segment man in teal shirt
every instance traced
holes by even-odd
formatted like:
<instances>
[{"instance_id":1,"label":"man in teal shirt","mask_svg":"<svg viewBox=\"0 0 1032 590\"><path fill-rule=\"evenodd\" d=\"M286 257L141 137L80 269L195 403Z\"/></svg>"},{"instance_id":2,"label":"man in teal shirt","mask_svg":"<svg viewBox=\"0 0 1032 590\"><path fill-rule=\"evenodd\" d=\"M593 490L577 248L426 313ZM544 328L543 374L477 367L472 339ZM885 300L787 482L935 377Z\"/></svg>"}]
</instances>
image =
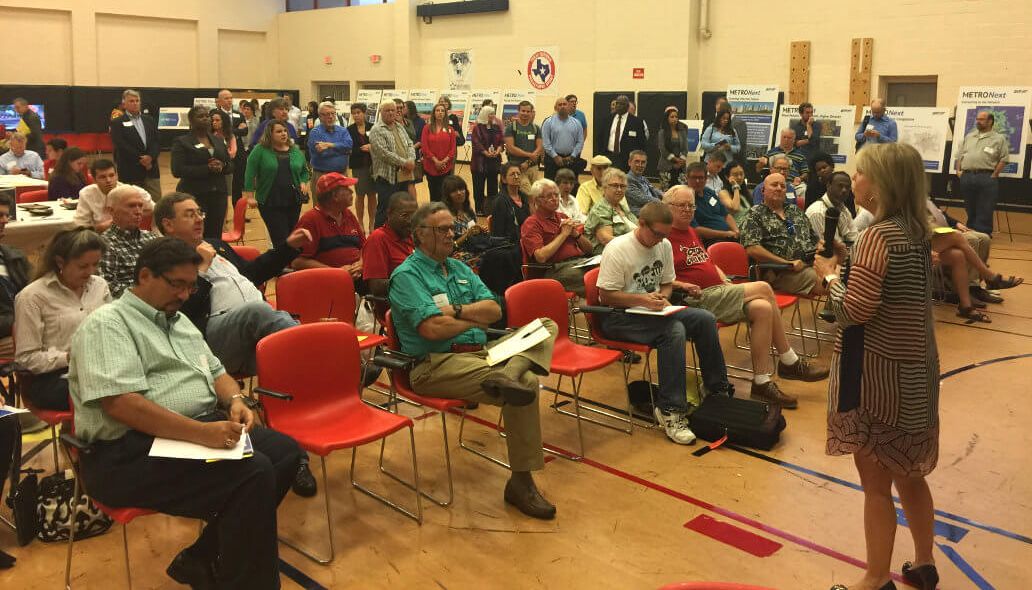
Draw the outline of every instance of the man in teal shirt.
<instances>
[{"instance_id":1,"label":"man in teal shirt","mask_svg":"<svg viewBox=\"0 0 1032 590\"><path fill-rule=\"evenodd\" d=\"M552 321L541 319L552 337L494 367L488 365L485 328L501 319L501 310L492 293L465 263L450 257L454 247L453 218L444 202L432 202L416 210L411 222L416 251L391 273L389 291L393 321L403 352L420 359L410 372L410 381L414 390L421 395L454 398L500 405L507 434L506 440L512 475L505 488L504 499L529 516L544 519L554 518L556 508L542 496L536 487L530 472L544 467L537 394L539 386L537 376L548 376L557 326Z\"/></svg>"},{"instance_id":2,"label":"man in teal shirt","mask_svg":"<svg viewBox=\"0 0 1032 590\"><path fill-rule=\"evenodd\" d=\"M140 251L134 286L119 299L91 313L72 337L69 383L75 416L76 435L92 445L81 457L81 474L90 495L108 506L145 508L169 514L201 519L208 523L198 540L175 558L166 573L176 581L197 588L279 589L276 509L296 475L303 452L292 438L258 426L237 385L209 349L198 329L177 310L195 289L200 255L184 241L169 237L151 240ZM149 457L149 452L155 437L186 441L212 448L233 448L246 430L250 437L254 455L240 460L206 461Z\"/></svg>"}]
</instances>

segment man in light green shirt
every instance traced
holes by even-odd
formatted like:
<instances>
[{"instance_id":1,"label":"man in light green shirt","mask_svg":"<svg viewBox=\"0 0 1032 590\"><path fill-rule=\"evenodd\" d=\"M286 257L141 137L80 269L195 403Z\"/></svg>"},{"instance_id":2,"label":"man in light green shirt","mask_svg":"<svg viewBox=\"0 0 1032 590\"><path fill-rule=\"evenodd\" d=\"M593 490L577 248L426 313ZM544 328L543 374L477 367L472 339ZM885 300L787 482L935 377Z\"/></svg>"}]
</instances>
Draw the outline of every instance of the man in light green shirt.
<instances>
[{"instance_id":1,"label":"man in light green shirt","mask_svg":"<svg viewBox=\"0 0 1032 590\"><path fill-rule=\"evenodd\" d=\"M69 380L77 436L91 444L90 450L81 455L81 475L91 496L108 506L145 508L169 514L202 519L208 523L199 539L175 558L166 573L176 581L200 588L279 588L276 509L294 479L303 452L292 438L257 426L236 382L227 374L194 325L177 310L195 289L200 255L186 243L173 237L150 240L140 251L134 286L118 300L98 309L85 320L72 338ZM252 441L253 457L215 462L149 457L149 452L155 437L185 441L213 448L233 448L246 431Z\"/></svg>"},{"instance_id":2,"label":"man in light green shirt","mask_svg":"<svg viewBox=\"0 0 1032 590\"><path fill-rule=\"evenodd\" d=\"M959 181L959 192L964 198L967 215L967 226L975 230L991 236L993 228L993 216L999 192L998 185L998 177L1007 164L1010 151L1008 139L1000 133L995 131L995 117L990 111L982 111L976 114L976 128L967 134L962 142L956 156L956 169Z\"/></svg>"}]
</instances>

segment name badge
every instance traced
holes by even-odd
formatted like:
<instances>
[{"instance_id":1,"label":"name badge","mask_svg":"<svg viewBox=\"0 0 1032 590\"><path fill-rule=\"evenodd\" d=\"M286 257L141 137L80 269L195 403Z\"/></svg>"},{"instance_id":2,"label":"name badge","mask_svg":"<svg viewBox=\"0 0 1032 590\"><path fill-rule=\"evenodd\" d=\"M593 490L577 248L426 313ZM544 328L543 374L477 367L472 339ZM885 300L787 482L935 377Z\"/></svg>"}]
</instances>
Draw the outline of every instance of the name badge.
<instances>
[{"instance_id":1,"label":"name badge","mask_svg":"<svg viewBox=\"0 0 1032 590\"><path fill-rule=\"evenodd\" d=\"M202 149L206 148L205 147L203 143L199 143L195 145L195 148Z\"/></svg>"},{"instance_id":2,"label":"name badge","mask_svg":"<svg viewBox=\"0 0 1032 590\"><path fill-rule=\"evenodd\" d=\"M468 280L462 279L457 279L457 283L460 284L464 285L468 284Z\"/></svg>"},{"instance_id":3,"label":"name badge","mask_svg":"<svg viewBox=\"0 0 1032 590\"><path fill-rule=\"evenodd\" d=\"M132 121L123 121L123 123L122 123L124 127L133 127L134 125Z\"/></svg>"},{"instance_id":4,"label":"name badge","mask_svg":"<svg viewBox=\"0 0 1032 590\"><path fill-rule=\"evenodd\" d=\"M450 305L449 300L447 293L442 293L433 296L433 303L439 307L445 307Z\"/></svg>"},{"instance_id":5,"label":"name badge","mask_svg":"<svg viewBox=\"0 0 1032 590\"><path fill-rule=\"evenodd\" d=\"M536 134L530 133L531 134L527 134L527 139L532 141L535 140L536 136Z\"/></svg>"},{"instance_id":6,"label":"name badge","mask_svg":"<svg viewBox=\"0 0 1032 590\"><path fill-rule=\"evenodd\" d=\"M717 203L717 199L713 197L712 196L709 200L709 205L712 207L716 205Z\"/></svg>"},{"instance_id":7,"label":"name badge","mask_svg":"<svg viewBox=\"0 0 1032 590\"><path fill-rule=\"evenodd\" d=\"M637 132L635 131L629 131L628 134L629 137L637 137Z\"/></svg>"},{"instance_id":8,"label":"name badge","mask_svg":"<svg viewBox=\"0 0 1032 590\"><path fill-rule=\"evenodd\" d=\"M987 154L991 155L995 155L997 150L993 147L988 146L983 148L983 151Z\"/></svg>"}]
</instances>

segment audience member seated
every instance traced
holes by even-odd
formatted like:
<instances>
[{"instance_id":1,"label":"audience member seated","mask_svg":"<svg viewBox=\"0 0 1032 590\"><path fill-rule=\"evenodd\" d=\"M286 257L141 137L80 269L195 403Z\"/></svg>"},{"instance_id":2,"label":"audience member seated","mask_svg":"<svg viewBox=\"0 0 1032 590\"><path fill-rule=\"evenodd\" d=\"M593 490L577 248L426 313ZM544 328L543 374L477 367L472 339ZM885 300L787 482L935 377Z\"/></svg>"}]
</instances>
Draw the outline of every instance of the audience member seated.
<instances>
[{"instance_id":1,"label":"audience member seated","mask_svg":"<svg viewBox=\"0 0 1032 590\"><path fill-rule=\"evenodd\" d=\"M769 165L770 173L777 173L787 179L791 170L791 162L788 157L783 154L776 154L769 159ZM754 189L752 195L752 200L753 206L764 201L764 182L761 181ZM786 192L787 198L795 203L797 199L794 186L787 183Z\"/></svg>"},{"instance_id":2,"label":"audience member seated","mask_svg":"<svg viewBox=\"0 0 1032 590\"><path fill-rule=\"evenodd\" d=\"M751 203L748 197L745 169L741 163L735 161L725 168L726 176L724 180L725 189L720 192L718 196L721 202L734 219L736 226L740 229L751 207Z\"/></svg>"},{"instance_id":3,"label":"audience member seated","mask_svg":"<svg viewBox=\"0 0 1032 590\"><path fill-rule=\"evenodd\" d=\"M706 159L705 167L706 173L706 187L710 188L715 194L719 195L724 188L723 172L728 160L727 156L721 152L716 152Z\"/></svg>"},{"instance_id":4,"label":"audience member seated","mask_svg":"<svg viewBox=\"0 0 1032 590\"><path fill-rule=\"evenodd\" d=\"M531 186L531 198L535 203L535 211L524 223L521 230L521 246L524 260L534 263L551 265L543 272L543 278L555 279L561 283L566 291L571 291L583 297L584 293L583 269L575 266L583 262L584 255L592 252L593 245L584 234L584 225L558 211L559 187L549 179L540 179ZM635 156L631 154L632 169Z\"/></svg>"},{"instance_id":5,"label":"audience member seated","mask_svg":"<svg viewBox=\"0 0 1032 590\"><path fill-rule=\"evenodd\" d=\"M835 163L831 155L824 152L817 152L812 155L808 162L809 169L814 173L809 177L808 187L805 196L805 204L807 208L822 197L826 191L832 175L835 171ZM856 214L851 189L847 205L852 215Z\"/></svg>"},{"instance_id":6,"label":"audience member seated","mask_svg":"<svg viewBox=\"0 0 1032 590\"><path fill-rule=\"evenodd\" d=\"M503 191L510 193L500 195L494 200L496 213L492 218L492 227L496 232L490 231L487 226L478 224L476 214L470 204L468 187L463 179L452 174L443 179L441 186L443 201L453 218L453 237L454 245L452 257L465 263L479 275L483 283L495 294L502 296L507 288L523 279L519 245L519 232L529 208L529 198L519 190L520 182L518 165L506 163L502 165L503 175ZM519 203L514 202L512 192L519 199Z\"/></svg>"},{"instance_id":7,"label":"audience member seated","mask_svg":"<svg viewBox=\"0 0 1032 590\"><path fill-rule=\"evenodd\" d=\"M387 297L390 274L414 251L412 236L411 219L417 208L416 198L406 191L400 191L391 195L388 203L386 223L373 231L366 240L362 251L363 269L363 280L371 294L380 297Z\"/></svg>"},{"instance_id":8,"label":"audience member seated","mask_svg":"<svg viewBox=\"0 0 1032 590\"><path fill-rule=\"evenodd\" d=\"M562 212L568 217L582 223L586 220L586 214L581 211L578 204L572 193L577 183L577 179L575 173L571 170L567 168L562 168L557 171L554 180L558 187L559 191L559 200L558 211Z\"/></svg>"},{"instance_id":9,"label":"audience member seated","mask_svg":"<svg viewBox=\"0 0 1032 590\"><path fill-rule=\"evenodd\" d=\"M604 187L602 197L592 206L584 223L584 231L593 245L593 254L601 254L606 245L615 238L633 231L637 228L637 219L629 210L624 195L627 188L626 173L616 168L610 168L601 179L601 183Z\"/></svg>"},{"instance_id":10,"label":"audience member seated","mask_svg":"<svg viewBox=\"0 0 1032 590\"><path fill-rule=\"evenodd\" d=\"M114 162L102 158L93 162L91 169L96 183L84 187L78 194L78 201L73 219L74 223L79 226L90 227L100 233L106 231L113 221L108 208L107 195L117 187L129 187L139 192L144 203L144 215L149 215L154 207L154 203L149 193L141 187L120 183Z\"/></svg>"},{"instance_id":11,"label":"audience member seated","mask_svg":"<svg viewBox=\"0 0 1032 590\"><path fill-rule=\"evenodd\" d=\"M590 161L590 173L592 178L586 182L579 185L576 194L576 199L582 213L586 216L593 206L602 199L603 189L603 176L611 165L611 161L605 156L594 156ZM624 198L625 208L629 209L629 205Z\"/></svg>"},{"instance_id":12,"label":"audience member seated","mask_svg":"<svg viewBox=\"0 0 1032 590\"><path fill-rule=\"evenodd\" d=\"M68 147L67 141L60 137L54 137L46 142L46 159L44 162L44 178L49 181L63 153ZM84 159L77 170L86 180L85 185L93 184L94 180L89 171L89 163ZM77 195L70 198L77 198Z\"/></svg>"},{"instance_id":13,"label":"audience member seated","mask_svg":"<svg viewBox=\"0 0 1032 590\"><path fill-rule=\"evenodd\" d=\"M73 333L92 312L112 299L106 281L95 273L106 248L104 240L89 228L76 228L59 232L49 244L43 257L37 278L15 297L15 329L16 362L33 376L24 394L37 407L50 410L69 410L67 373Z\"/></svg>"},{"instance_id":14,"label":"audience member seated","mask_svg":"<svg viewBox=\"0 0 1032 590\"><path fill-rule=\"evenodd\" d=\"M296 269L335 267L347 270L355 283L356 292L365 293L366 289L362 279L363 268L362 251L366 239L360 223L350 208L354 200L354 188L358 181L339 173L332 172L321 175L316 187L317 205L301 216L296 228L307 230L312 239L303 247L299 256L292 261L291 266Z\"/></svg>"},{"instance_id":15,"label":"audience member seated","mask_svg":"<svg viewBox=\"0 0 1032 590\"><path fill-rule=\"evenodd\" d=\"M21 132L13 132L8 135L8 151L0 155L0 174L13 175L23 175L42 180L44 176L43 162L38 153L26 149L26 138Z\"/></svg>"},{"instance_id":16,"label":"audience member seated","mask_svg":"<svg viewBox=\"0 0 1032 590\"><path fill-rule=\"evenodd\" d=\"M454 218L453 233L455 245L452 257L467 263L475 271L479 271L482 261L481 256L490 246L491 239L490 231L485 225L477 224L477 216L470 202L470 195L465 181L460 177L453 175L448 175L442 179L440 190L442 195L442 200ZM509 166L517 167L515 163Z\"/></svg>"},{"instance_id":17,"label":"audience member seated","mask_svg":"<svg viewBox=\"0 0 1032 590\"><path fill-rule=\"evenodd\" d=\"M87 158L85 153L77 147L72 147L63 151L50 177L47 188L49 200L54 201L61 199L78 199L79 192L89 184L84 171L87 165Z\"/></svg>"},{"instance_id":18,"label":"audience member seated","mask_svg":"<svg viewBox=\"0 0 1032 590\"><path fill-rule=\"evenodd\" d=\"M706 184L707 174L707 165L700 162L693 162L687 166L686 176L689 186L692 190L696 198L695 214L692 224L706 246L723 241L737 241L739 236L739 228L734 218L728 211L716 192Z\"/></svg>"},{"instance_id":19,"label":"audience member seated","mask_svg":"<svg viewBox=\"0 0 1032 590\"><path fill-rule=\"evenodd\" d=\"M667 188L682 183L688 151L688 133L687 126L681 122L677 108L669 105L664 111L664 117L657 136L657 143L659 151L659 159L657 163L657 168L663 188Z\"/></svg>"},{"instance_id":20,"label":"audience member seated","mask_svg":"<svg viewBox=\"0 0 1032 590\"><path fill-rule=\"evenodd\" d=\"M15 353L13 335L15 308L15 296L24 289L29 282L31 271L31 265L23 252L16 248L0 243L0 358L12 359ZM6 226L10 220L10 214L15 206L9 194L0 194L0 240L2 240Z\"/></svg>"},{"instance_id":21,"label":"audience member seated","mask_svg":"<svg viewBox=\"0 0 1032 590\"><path fill-rule=\"evenodd\" d=\"M107 243L108 248L100 262L99 273L107 283L113 298L119 298L125 290L132 286L135 279L136 265L140 252L145 244L158 236L153 232L140 229L140 225L144 217L144 197L149 197L148 193L130 185L121 185L111 190L107 197L108 201L107 210L112 220L111 224L102 236Z\"/></svg>"},{"instance_id":22,"label":"audience member seated","mask_svg":"<svg viewBox=\"0 0 1032 590\"><path fill-rule=\"evenodd\" d=\"M631 213L637 216L641 208L648 202L661 201L663 192L653 186L644 175L647 165L647 153L641 150L633 150L628 157L628 165L626 198Z\"/></svg>"},{"instance_id":23,"label":"audience member seated","mask_svg":"<svg viewBox=\"0 0 1032 590\"><path fill-rule=\"evenodd\" d=\"M961 234L983 263L987 266L989 260L991 244L991 237L984 233L973 230L947 214L930 199L927 204L930 216L930 224L933 229L943 232L942 228L952 228ZM1004 299L997 294L991 293L982 287L979 267L968 264L968 282L970 294L976 299L984 303L1002 303Z\"/></svg>"},{"instance_id":24,"label":"audience member seated","mask_svg":"<svg viewBox=\"0 0 1032 590\"><path fill-rule=\"evenodd\" d=\"M786 179L781 173L771 172L764 181L764 201L751 209L743 227L740 240L750 257L761 263L775 263L791 265L791 269L763 271L759 278L771 284L777 291L801 295L820 294L825 291L812 267L812 258L817 246L818 238L805 214L794 204L786 201Z\"/></svg>"},{"instance_id":25,"label":"audience member seated","mask_svg":"<svg viewBox=\"0 0 1032 590\"><path fill-rule=\"evenodd\" d=\"M811 366L806 359L798 356L788 343L779 309L771 285L761 281L733 284L718 266L713 263L692 225L695 208L695 199L692 189L686 186L675 186L666 193L663 200L671 208L673 223L668 238L672 246L676 278L673 284L673 303L702 308L712 313L718 322L734 324L744 321L749 323L750 349L754 375L750 397L789 408L797 407L797 398L784 393L771 378L774 370L770 352L772 344L780 356L778 375L785 379L816 381L826 377L829 371Z\"/></svg>"},{"instance_id":26,"label":"audience member seated","mask_svg":"<svg viewBox=\"0 0 1032 590\"><path fill-rule=\"evenodd\" d=\"M75 435L92 446L91 452L80 455L82 478L92 497L111 507L136 507L205 520L207 525L195 543L178 554L166 571L173 580L197 588L278 588L280 583L276 508L290 486L304 454L293 439L258 425L239 388L196 330L178 311L196 285L200 255L191 247L178 240L165 238L150 241L141 253L135 285L123 297L89 317L72 339L72 364L68 379L75 409ZM247 460L213 462L150 458L148 454L155 437L169 438L221 449L234 447L246 430L255 454Z\"/></svg>"},{"instance_id":27,"label":"audience member seated","mask_svg":"<svg viewBox=\"0 0 1032 590\"><path fill-rule=\"evenodd\" d=\"M780 131L779 144L767 151L765 155L757 160L756 171L761 172L768 164L771 158L776 155L783 155L788 157L791 164L787 179L791 185L795 188L795 192L802 194L806 189L805 184L809 177L809 170L805 154L795 147L796 133L789 127Z\"/></svg>"},{"instance_id":28,"label":"audience member seated","mask_svg":"<svg viewBox=\"0 0 1032 590\"><path fill-rule=\"evenodd\" d=\"M858 234L853 227L853 218L845 203L846 196L851 193L851 187L852 181L847 173L841 171L832 173L825 195L809 206L805 211L805 215L809 219L811 226L818 236L823 236L825 225L826 212L831 208L839 209L839 216L835 235L835 239L850 247L856 240Z\"/></svg>"},{"instance_id":29,"label":"audience member seated","mask_svg":"<svg viewBox=\"0 0 1032 590\"><path fill-rule=\"evenodd\" d=\"M403 352L420 359L410 372L411 385L417 393L430 396L455 398L501 406L512 475L505 487L504 500L529 516L544 519L554 519L556 509L538 491L530 472L544 468L538 403L539 377L549 375L556 327L549 319L542 319L551 337L499 365L489 366L486 361L486 328L502 318L502 312L492 293L468 266L452 258L454 220L443 203L432 202L419 208L411 220L416 251L391 274L390 295L394 323Z\"/></svg>"},{"instance_id":30,"label":"audience member seated","mask_svg":"<svg viewBox=\"0 0 1032 590\"><path fill-rule=\"evenodd\" d=\"M697 348L705 389L709 395L733 395L733 389L728 380L714 315L702 309L688 307L666 316L657 316L623 313L611 313L602 315L602 331L610 338L650 345L657 350L659 386L656 396L654 413L669 439L678 444L693 444L696 437L688 425L689 406L687 401L686 360L686 341L690 338ZM613 240L603 252L597 283L602 304L619 308L644 307L650 310L662 310L670 305L673 285L676 278L671 243L666 239L672 227L672 215L669 207L661 203L648 203L641 211L640 224L633 231Z\"/></svg>"}]
</instances>

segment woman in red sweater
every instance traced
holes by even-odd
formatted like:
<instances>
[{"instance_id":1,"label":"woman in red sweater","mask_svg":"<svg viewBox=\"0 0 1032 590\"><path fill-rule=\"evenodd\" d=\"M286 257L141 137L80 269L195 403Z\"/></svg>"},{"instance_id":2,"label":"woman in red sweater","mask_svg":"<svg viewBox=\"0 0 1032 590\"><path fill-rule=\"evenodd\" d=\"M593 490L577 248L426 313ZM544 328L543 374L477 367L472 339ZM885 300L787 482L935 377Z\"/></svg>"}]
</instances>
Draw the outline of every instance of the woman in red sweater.
<instances>
[{"instance_id":1,"label":"woman in red sweater","mask_svg":"<svg viewBox=\"0 0 1032 590\"><path fill-rule=\"evenodd\" d=\"M443 201L441 190L443 179L453 172L456 155L456 133L448 120L447 110L444 104L437 104L433 110L430 121L423 129L421 139L421 148L423 156L422 164L427 178L431 201Z\"/></svg>"}]
</instances>

